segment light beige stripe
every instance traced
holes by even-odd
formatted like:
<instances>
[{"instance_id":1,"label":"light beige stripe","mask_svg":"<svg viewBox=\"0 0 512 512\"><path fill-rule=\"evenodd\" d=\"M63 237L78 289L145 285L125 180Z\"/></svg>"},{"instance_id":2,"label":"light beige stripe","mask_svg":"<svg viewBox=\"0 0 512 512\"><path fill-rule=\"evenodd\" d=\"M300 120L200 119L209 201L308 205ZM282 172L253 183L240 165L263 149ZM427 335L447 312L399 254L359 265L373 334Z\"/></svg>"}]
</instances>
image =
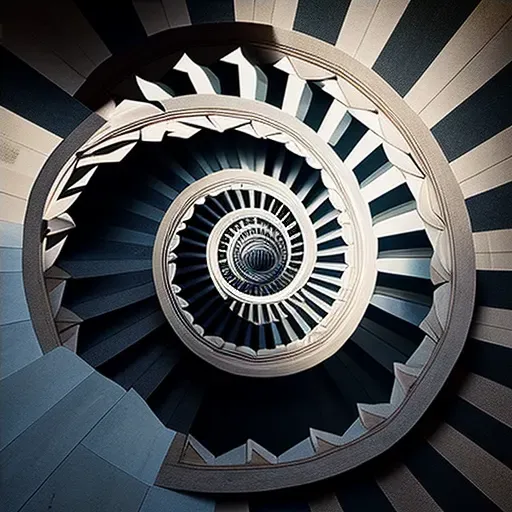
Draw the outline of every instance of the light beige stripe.
<instances>
[{"instance_id":1,"label":"light beige stripe","mask_svg":"<svg viewBox=\"0 0 512 512\"><path fill-rule=\"evenodd\" d=\"M57 146L62 139L15 114L3 108L0 108L0 190L18 198L25 200L34 181L52 150ZM20 218L18 209L15 218Z\"/></svg>"},{"instance_id":2,"label":"light beige stripe","mask_svg":"<svg viewBox=\"0 0 512 512\"><path fill-rule=\"evenodd\" d=\"M26 201L0 191L0 220L19 224L23 223L26 206Z\"/></svg>"},{"instance_id":3,"label":"light beige stripe","mask_svg":"<svg viewBox=\"0 0 512 512\"><path fill-rule=\"evenodd\" d=\"M318 498L314 499L309 502L309 507L312 512L344 512L335 494L333 493L331 494L326 494Z\"/></svg>"},{"instance_id":4,"label":"light beige stripe","mask_svg":"<svg viewBox=\"0 0 512 512\"><path fill-rule=\"evenodd\" d=\"M502 230L479 232L473 234L477 265L477 269L498 270L512 270L512 228L506 230Z\"/></svg>"},{"instance_id":5,"label":"light beige stripe","mask_svg":"<svg viewBox=\"0 0 512 512\"><path fill-rule=\"evenodd\" d=\"M458 182L462 183L491 168L504 161L512 155L512 145L510 142L512 139L512 127L509 127L456 159L450 163L452 169Z\"/></svg>"},{"instance_id":6,"label":"light beige stripe","mask_svg":"<svg viewBox=\"0 0 512 512\"><path fill-rule=\"evenodd\" d=\"M0 135L5 138L30 148L44 155L49 155L62 140L62 138L10 111L3 107L0 107Z\"/></svg>"},{"instance_id":7,"label":"light beige stripe","mask_svg":"<svg viewBox=\"0 0 512 512\"><path fill-rule=\"evenodd\" d=\"M0 190L8 194L21 199L27 200L34 180L26 175L15 173L0 165Z\"/></svg>"},{"instance_id":8,"label":"light beige stripe","mask_svg":"<svg viewBox=\"0 0 512 512\"><path fill-rule=\"evenodd\" d=\"M32 149L10 140L0 135L0 165L5 168L14 173L21 174L29 177L35 179L39 173L43 165L47 158L47 155L42 154Z\"/></svg>"},{"instance_id":9,"label":"light beige stripe","mask_svg":"<svg viewBox=\"0 0 512 512\"><path fill-rule=\"evenodd\" d=\"M298 3L299 0L276 0L273 13L272 24L285 29L292 30L294 24Z\"/></svg>"},{"instance_id":10,"label":"light beige stripe","mask_svg":"<svg viewBox=\"0 0 512 512\"><path fill-rule=\"evenodd\" d=\"M253 21L254 13L254 6L255 0L234 0L234 5L235 21Z\"/></svg>"},{"instance_id":11,"label":"light beige stripe","mask_svg":"<svg viewBox=\"0 0 512 512\"><path fill-rule=\"evenodd\" d=\"M512 180L512 157L509 158L485 170L465 181L461 183L461 189L465 198L468 198L482 193L508 183Z\"/></svg>"},{"instance_id":12,"label":"light beige stripe","mask_svg":"<svg viewBox=\"0 0 512 512\"><path fill-rule=\"evenodd\" d=\"M470 372L466 377L459 391L459 396L476 407L497 420L512 428L512 390L507 387L479 375Z\"/></svg>"},{"instance_id":13,"label":"light beige stripe","mask_svg":"<svg viewBox=\"0 0 512 512\"><path fill-rule=\"evenodd\" d=\"M470 335L475 339L508 348L512 348L512 310L486 307L477 307L474 321Z\"/></svg>"},{"instance_id":14,"label":"light beige stripe","mask_svg":"<svg viewBox=\"0 0 512 512\"><path fill-rule=\"evenodd\" d=\"M442 510L406 466L401 464L390 471L384 476L377 479L377 483L397 512L408 512L412 511L419 512L442 512Z\"/></svg>"},{"instance_id":15,"label":"light beige stripe","mask_svg":"<svg viewBox=\"0 0 512 512\"><path fill-rule=\"evenodd\" d=\"M162 0L162 4L169 24L171 28L190 25L191 23L187 5L185 0Z\"/></svg>"},{"instance_id":16,"label":"light beige stripe","mask_svg":"<svg viewBox=\"0 0 512 512\"><path fill-rule=\"evenodd\" d=\"M260 23L267 24L271 24L273 20L273 16L274 6L276 0L255 0L254 7L254 21Z\"/></svg>"},{"instance_id":17,"label":"light beige stripe","mask_svg":"<svg viewBox=\"0 0 512 512\"><path fill-rule=\"evenodd\" d=\"M512 20L509 20L505 25L453 80L441 91L429 105L420 112L420 116L428 127L432 127L480 88L512 60L512 54L510 50L512 42Z\"/></svg>"},{"instance_id":18,"label":"light beige stripe","mask_svg":"<svg viewBox=\"0 0 512 512\"><path fill-rule=\"evenodd\" d=\"M336 43L336 47L345 52L351 56L355 55L362 41L368 27L375 13L379 0L366 0L364 1L353 1L351 2L342 26Z\"/></svg>"},{"instance_id":19,"label":"light beige stripe","mask_svg":"<svg viewBox=\"0 0 512 512\"><path fill-rule=\"evenodd\" d=\"M133 4L141 22L143 25L148 36L150 36L156 33L166 30L170 28L163 6L160 0L133 0Z\"/></svg>"},{"instance_id":20,"label":"light beige stripe","mask_svg":"<svg viewBox=\"0 0 512 512\"><path fill-rule=\"evenodd\" d=\"M512 331L512 310L496 308L486 307L479 307L476 312L474 321L480 324L497 327L510 330Z\"/></svg>"},{"instance_id":21,"label":"light beige stripe","mask_svg":"<svg viewBox=\"0 0 512 512\"><path fill-rule=\"evenodd\" d=\"M478 340L512 349L512 331L498 327L479 324L475 324L472 328L471 333L472 337Z\"/></svg>"},{"instance_id":22,"label":"light beige stripe","mask_svg":"<svg viewBox=\"0 0 512 512\"><path fill-rule=\"evenodd\" d=\"M470 335L474 338L478 340L508 348L512 348L512 310L506 309L492 308L481 306L476 309L475 317L471 330Z\"/></svg>"},{"instance_id":23,"label":"light beige stripe","mask_svg":"<svg viewBox=\"0 0 512 512\"><path fill-rule=\"evenodd\" d=\"M397 25L410 0L380 0L359 48L355 54L355 58L365 65L369 67L373 66L392 33Z\"/></svg>"},{"instance_id":24,"label":"light beige stripe","mask_svg":"<svg viewBox=\"0 0 512 512\"><path fill-rule=\"evenodd\" d=\"M495 0L483 0L475 9L404 98L415 112L420 112L434 99L498 32L512 15L512 3Z\"/></svg>"},{"instance_id":25,"label":"light beige stripe","mask_svg":"<svg viewBox=\"0 0 512 512\"><path fill-rule=\"evenodd\" d=\"M428 442L461 473L502 510L511 510L512 500L512 470L507 467L475 443L447 424L442 424Z\"/></svg>"}]
</instances>

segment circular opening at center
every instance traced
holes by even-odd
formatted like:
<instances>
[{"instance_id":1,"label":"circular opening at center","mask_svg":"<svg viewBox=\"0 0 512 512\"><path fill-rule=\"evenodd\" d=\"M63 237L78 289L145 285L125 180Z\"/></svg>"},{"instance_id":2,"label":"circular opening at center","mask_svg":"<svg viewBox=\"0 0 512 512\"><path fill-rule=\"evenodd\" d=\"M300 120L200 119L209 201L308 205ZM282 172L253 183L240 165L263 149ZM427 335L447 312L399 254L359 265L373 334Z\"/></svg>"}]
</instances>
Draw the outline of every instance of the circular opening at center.
<instances>
[{"instance_id":1,"label":"circular opening at center","mask_svg":"<svg viewBox=\"0 0 512 512\"><path fill-rule=\"evenodd\" d=\"M248 268L256 272L268 272L276 266L277 262L277 256L270 248L262 246L254 247L246 251L243 258Z\"/></svg>"}]
</instances>

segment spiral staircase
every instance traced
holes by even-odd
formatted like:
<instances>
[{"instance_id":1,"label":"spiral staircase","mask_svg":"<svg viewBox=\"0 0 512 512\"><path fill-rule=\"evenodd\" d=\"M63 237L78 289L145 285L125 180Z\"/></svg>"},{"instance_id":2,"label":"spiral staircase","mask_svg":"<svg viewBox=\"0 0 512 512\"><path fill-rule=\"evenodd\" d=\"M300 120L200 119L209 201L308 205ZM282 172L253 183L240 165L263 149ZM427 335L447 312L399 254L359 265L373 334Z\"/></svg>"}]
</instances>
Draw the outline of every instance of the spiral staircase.
<instances>
[{"instance_id":1,"label":"spiral staircase","mask_svg":"<svg viewBox=\"0 0 512 512\"><path fill-rule=\"evenodd\" d=\"M57 1L49 4L23 0L1 7L0 144L0 368L1 372L0 493L6 511L282 511L512 511L511 431L512 423L512 327L511 110L512 4L505 0L453 2L410 0L179 0Z\"/></svg>"}]
</instances>

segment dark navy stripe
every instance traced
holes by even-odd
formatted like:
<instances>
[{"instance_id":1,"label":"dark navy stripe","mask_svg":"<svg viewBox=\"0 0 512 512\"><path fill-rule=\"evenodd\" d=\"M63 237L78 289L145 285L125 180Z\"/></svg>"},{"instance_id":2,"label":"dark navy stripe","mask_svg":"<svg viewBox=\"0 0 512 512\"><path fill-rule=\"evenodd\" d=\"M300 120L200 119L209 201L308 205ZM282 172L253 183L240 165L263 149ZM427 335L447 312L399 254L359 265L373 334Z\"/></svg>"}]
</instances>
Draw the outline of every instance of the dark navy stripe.
<instances>
[{"instance_id":1,"label":"dark navy stripe","mask_svg":"<svg viewBox=\"0 0 512 512\"><path fill-rule=\"evenodd\" d=\"M120 54L126 52L145 41L147 37L145 30L136 12L132 2L129 0L111 0L107 1L99 0L77 0L76 2L80 10L111 52Z\"/></svg>"},{"instance_id":2,"label":"dark navy stripe","mask_svg":"<svg viewBox=\"0 0 512 512\"><path fill-rule=\"evenodd\" d=\"M432 128L432 132L441 146L448 160L452 161L512 125L512 63L508 65L493 77L477 91L440 121Z\"/></svg>"},{"instance_id":3,"label":"dark navy stripe","mask_svg":"<svg viewBox=\"0 0 512 512\"><path fill-rule=\"evenodd\" d=\"M387 512L395 512L395 508L393 507L375 481L368 478L363 480L348 483L341 489L336 492L340 504L342 508L343 512L360 512L364 511Z\"/></svg>"},{"instance_id":4,"label":"dark navy stripe","mask_svg":"<svg viewBox=\"0 0 512 512\"><path fill-rule=\"evenodd\" d=\"M156 235L158 229L159 223L144 216L125 210L116 210L111 217L105 219L105 223L109 226L115 226L130 229L134 231ZM126 205L129 206L130 202Z\"/></svg>"},{"instance_id":5,"label":"dark navy stripe","mask_svg":"<svg viewBox=\"0 0 512 512\"><path fill-rule=\"evenodd\" d=\"M457 398L448 410L445 421L466 437L474 442L479 446L504 464L509 465L512 460L512 443L509 442L511 433L509 427L475 407L461 398Z\"/></svg>"},{"instance_id":6,"label":"dark navy stripe","mask_svg":"<svg viewBox=\"0 0 512 512\"><path fill-rule=\"evenodd\" d=\"M152 282L152 270L145 270L138 272L134 272L109 276L104 276L88 279L72 279L67 283L64 301L64 306L74 311L76 306L84 302L123 291L129 290Z\"/></svg>"},{"instance_id":7,"label":"dark navy stripe","mask_svg":"<svg viewBox=\"0 0 512 512\"><path fill-rule=\"evenodd\" d=\"M422 330L406 321L396 317L385 311L370 304L365 314L365 318L369 319L393 332L397 333L397 334L418 346L425 336Z\"/></svg>"},{"instance_id":8,"label":"dark navy stripe","mask_svg":"<svg viewBox=\"0 0 512 512\"><path fill-rule=\"evenodd\" d=\"M262 65L261 68L268 80L268 87L265 102L270 104L278 108L281 108L284 98L288 78L287 74L279 70L272 65Z\"/></svg>"},{"instance_id":9,"label":"dark navy stripe","mask_svg":"<svg viewBox=\"0 0 512 512\"><path fill-rule=\"evenodd\" d=\"M430 242L424 230L413 232L387 236L378 239L378 246L379 254L382 252L396 250L406 250L424 248L431 248Z\"/></svg>"},{"instance_id":10,"label":"dark navy stripe","mask_svg":"<svg viewBox=\"0 0 512 512\"><path fill-rule=\"evenodd\" d=\"M440 454L429 444L425 443L410 447L405 452L405 463L420 483L441 508L445 512L459 512L463 510L474 511L499 512L499 508L495 505Z\"/></svg>"},{"instance_id":11,"label":"dark navy stripe","mask_svg":"<svg viewBox=\"0 0 512 512\"><path fill-rule=\"evenodd\" d=\"M477 270L477 280L476 305L505 309L512 309L512 271L490 270Z\"/></svg>"},{"instance_id":12,"label":"dark navy stripe","mask_svg":"<svg viewBox=\"0 0 512 512\"><path fill-rule=\"evenodd\" d=\"M369 205L372 217L376 217L377 215L415 200L408 186L404 183L386 193L372 201L371 201Z\"/></svg>"},{"instance_id":13,"label":"dark navy stripe","mask_svg":"<svg viewBox=\"0 0 512 512\"><path fill-rule=\"evenodd\" d=\"M191 94L195 94L195 89L187 73L171 69L162 77L161 82L169 86L172 90L175 96L178 96Z\"/></svg>"},{"instance_id":14,"label":"dark navy stripe","mask_svg":"<svg viewBox=\"0 0 512 512\"><path fill-rule=\"evenodd\" d=\"M312 89L313 94L310 106L307 114L304 120L304 123L314 130L318 131L333 101L333 97L321 90L318 86L314 85Z\"/></svg>"},{"instance_id":15,"label":"dark navy stripe","mask_svg":"<svg viewBox=\"0 0 512 512\"><path fill-rule=\"evenodd\" d=\"M209 68L215 75L219 79L221 87L221 94L225 95L240 96L239 77L238 68L228 63L219 61L209 65Z\"/></svg>"},{"instance_id":16,"label":"dark navy stripe","mask_svg":"<svg viewBox=\"0 0 512 512\"><path fill-rule=\"evenodd\" d=\"M349 6L351 0L299 0L296 13L293 29L300 32L307 34L332 44L336 43L338 36Z\"/></svg>"},{"instance_id":17,"label":"dark navy stripe","mask_svg":"<svg viewBox=\"0 0 512 512\"><path fill-rule=\"evenodd\" d=\"M337 229L339 229L339 224L337 219L335 218L322 226L316 230L317 236L318 237L328 233Z\"/></svg>"},{"instance_id":18,"label":"dark navy stripe","mask_svg":"<svg viewBox=\"0 0 512 512\"><path fill-rule=\"evenodd\" d=\"M302 160L300 170L293 183L290 188L296 194L300 193L305 184L308 182L308 179L311 179L311 175L306 171L309 170Z\"/></svg>"},{"instance_id":19,"label":"dark navy stripe","mask_svg":"<svg viewBox=\"0 0 512 512\"><path fill-rule=\"evenodd\" d=\"M80 328L78 348L79 353L84 353L90 348L99 344L123 330L128 333L132 328L137 332L137 322L154 313L160 311L160 306L156 297L152 297L126 307L97 317L86 321L82 324Z\"/></svg>"},{"instance_id":20,"label":"dark navy stripe","mask_svg":"<svg viewBox=\"0 0 512 512\"><path fill-rule=\"evenodd\" d=\"M188 371L186 353L185 355L171 374L167 376L157 390L147 400L148 404L161 421L166 425L171 419L177 406L184 396L188 383L186 379ZM169 330L166 334L172 334L174 340L175 335L169 325Z\"/></svg>"},{"instance_id":21,"label":"dark navy stripe","mask_svg":"<svg viewBox=\"0 0 512 512\"><path fill-rule=\"evenodd\" d=\"M376 286L394 289L424 295L425 300L431 301L434 290L434 284L428 279L422 279L415 277L382 272L379 272L377 278Z\"/></svg>"},{"instance_id":22,"label":"dark navy stripe","mask_svg":"<svg viewBox=\"0 0 512 512\"><path fill-rule=\"evenodd\" d=\"M194 421L204 396L204 383L191 380L186 385L184 394L174 410L166 426L178 432L187 433L189 432Z\"/></svg>"},{"instance_id":23,"label":"dark navy stripe","mask_svg":"<svg viewBox=\"0 0 512 512\"><path fill-rule=\"evenodd\" d=\"M137 381L133 384L133 388L146 401L158 388L164 378L171 374L174 369L179 362L180 358L179 352L168 347L166 347L163 355L142 374Z\"/></svg>"},{"instance_id":24,"label":"dark navy stripe","mask_svg":"<svg viewBox=\"0 0 512 512\"><path fill-rule=\"evenodd\" d=\"M329 200L327 198L327 200L320 204L320 205L310 216L312 223L314 223L321 219L326 215L330 213L333 209L331 204Z\"/></svg>"},{"instance_id":25,"label":"dark navy stripe","mask_svg":"<svg viewBox=\"0 0 512 512\"><path fill-rule=\"evenodd\" d=\"M250 437L277 456L309 436L310 427L335 433L344 432L355 419L355 414L344 407L343 398L321 365L307 371L292 375L280 377L278 383L273 379L258 379L242 377L197 365L191 362L187 369L188 374L200 379L205 372L209 372L205 378L208 383L207 392L192 428L191 433L216 456L245 443ZM277 383L281 392L275 392ZM289 397L301 397L294 400Z\"/></svg>"},{"instance_id":26,"label":"dark navy stripe","mask_svg":"<svg viewBox=\"0 0 512 512\"><path fill-rule=\"evenodd\" d=\"M187 0L187 5L190 18L192 24L235 21L234 8L234 0Z\"/></svg>"},{"instance_id":27,"label":"dark navy stripe","mask_svg":"<svg viewBox=\"0 0 512 512\"><path fill-rule=\"evenodd\" d=\"M352 409L355 418L358 414L356 403L367 403L373 399L371 391L372 387L379 385L376 382L367 380L366 384L370 386L367 390L364 382L357 379L346 364L347 356L345 355L344 360L336 354L324 361L323 366L333 383L338 389Z\"/></svg>"},{"instance_id":28,"label":"dark navy stripe","mask_svg":"<svg viewBox=\"0 0 512 512\"><path fill-rule=\"evenodd\" d=\"M166 211L169 206L171 202L170 198L162 194L155 190L148 187L140 190L138 194L138 198L144 202L157 208L164 212Z\"/></svg>"},{"instance_id":29,"label":"dark navy stripe","mask_svg":"<svg viewBox=\"0 0 512 512\"><path fill-rule=\"evenodd\" d=\"M374 150L361 162L354 168L354 173L357 179L360 184L366 180L369 177L380 169L385 165L389 163L389 161L381 145Z\"/></svg>"},{"instance_id":30,"label":"dark navy stripe","mask_svg":"<svg viewBox=\"0 0 512 512\"><path fill-rule=\"evenodd\" d=\"M344 395L349 399L354 396L358 390L368 397L363 400L358 400L358 402L364 401L366 403L376 403L389 400L389 396L390 389L384 389L380 381L372 374L361 367L357 357L357 351L355 356L349 356L344 347L323 364L331 379L335 376L331 373L335 370L337 378L340 370L344 372L346 377L352 382L345 390ZM341 366L334 363L334 359L339 359L342 364ZM341 391L339 378L336 385Z\"/></svg>"},{"instance_id":31,"label":"dark navy stripe","mask_svg":"<svg viewBox=\"0 0 512 512\"><path fill-rule=\"evenodd\" d=\"M381 365L370 355L351 339L345 343L342 350L356 365L359 373L376 382L380 395L376 402L384 401L386 396L388 401L391 392L394 380L394 375Z\"/></svg>"},{"instance_id":32,"label":"dark navy stripe","mask_svg":"<svg viewBox=\"0 0 512 512\"><path fill-rule=\"evenodd\" d=\"M92 112L56 85L4 48L0 47L0 105L41 127L63 138L70 134L77 126L89 116Z\"/></svg>"},{"instance_id":33,"label":"dark navy stripe","mask_svg":"<svg viewBox=\"0 0 512 512\"><path fill-rule=\"evenodd\" d=\"M373 321L367 316L361 321L361 328L380 339L386 344L392 347L397 351L404 355L407 359L412 354L417 347L421 339L416 342L404 336L399 335L396 331L392 331L383 326Z\"/></svg>"},{"instance_id":34,"label":"dark navy stripe","mask_svg":"<svg viewBox=\"0 0 512 512\"><path fill-rule=\"evenodd\" d=\"M61 260L72 261L86 261L90 260L94 261L98 260L103 261L112 260L115 267L118 261L126 260L151 260L153 247L120 242L108 241L102 240L95 237L81 235L80 237L69 238L60 257Z\"/></svg>"},{"instance_id":35,"label":"dark navy stripe","mask_svg":"<svg viewBox=\"0 0 512 512\"><path fill-rule=\"evenodd\" d=\"M512 228L512 209L510 204L512 196L512 182L508 183L481 193L466 200L466 204L471 221L473 232L487 231Z\"/></svg>"},{"instance_id":36,"label":"dark navy stripe","mask_svg":"<svg viewBox=\"0 0 512 512\"><path fill-rule=\"evenodd\" d=\"M165 324L154 331L145 339L144 343L136 344L130 347L101 366L100 370L103 375L113 380L126 389L130 389L137 380L169 347L169 340L172 340L173 345L177 344L169 324Z\"/></svg>"},{"instance_id":37,"label":"dark navy stripe","mask_svg":"<svg viewBox=\"0 0 512 512\"><path fill-rule=\"evenodd\" d=\"M352 118L346 131L340 139L337 144L332 147L342 160L345 160L368 130L365 125L355 118Z\"/></svg>"},{"instance_id":38,"label":"dark navy stripe","mask_svg":"<svg viewBox=\"0 0 512 512\"><path fill-rule=\"evenodd\" d=\"M467 342L463 355L464 365L472 372L499 383L512 389L512 373L510 370L512 367L512 350L506 347L469 338Z\"/></svg>"},{"instance_id":39,"label":"dark navy stripe","mask_svg":"<svg viewBox=\"0 0 512 512\"><path fill-rule=\"evenodd\" d=\"M389 83L403 97L412 87L464 22L479 2L479 0L466 0L462 2L448 2L444 0L411 0L407 8L374 65L373 69Z\"/></svg>"}]
</instances>

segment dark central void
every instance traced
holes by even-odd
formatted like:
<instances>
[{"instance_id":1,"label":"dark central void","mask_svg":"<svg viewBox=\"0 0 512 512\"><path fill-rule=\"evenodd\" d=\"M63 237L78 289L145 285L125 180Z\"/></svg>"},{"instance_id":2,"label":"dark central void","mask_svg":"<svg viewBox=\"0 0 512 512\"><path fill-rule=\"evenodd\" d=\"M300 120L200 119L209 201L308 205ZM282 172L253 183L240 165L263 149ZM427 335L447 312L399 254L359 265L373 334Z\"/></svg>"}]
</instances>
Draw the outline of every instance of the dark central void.
<instances>
[{"instance_id":1,"label":"dark central void","mask_svg":"<svg viewBox=\"0 0 512 512\"><path fill-rule=\"evenodd\" d=\"M267 272L271 270L277 263L276 255L272 251L267 248L263 247L259 247L251 250L246 254L244 258L246 262L248 267L252 270L256 272Z\"/></svg>"}]
</instances>

